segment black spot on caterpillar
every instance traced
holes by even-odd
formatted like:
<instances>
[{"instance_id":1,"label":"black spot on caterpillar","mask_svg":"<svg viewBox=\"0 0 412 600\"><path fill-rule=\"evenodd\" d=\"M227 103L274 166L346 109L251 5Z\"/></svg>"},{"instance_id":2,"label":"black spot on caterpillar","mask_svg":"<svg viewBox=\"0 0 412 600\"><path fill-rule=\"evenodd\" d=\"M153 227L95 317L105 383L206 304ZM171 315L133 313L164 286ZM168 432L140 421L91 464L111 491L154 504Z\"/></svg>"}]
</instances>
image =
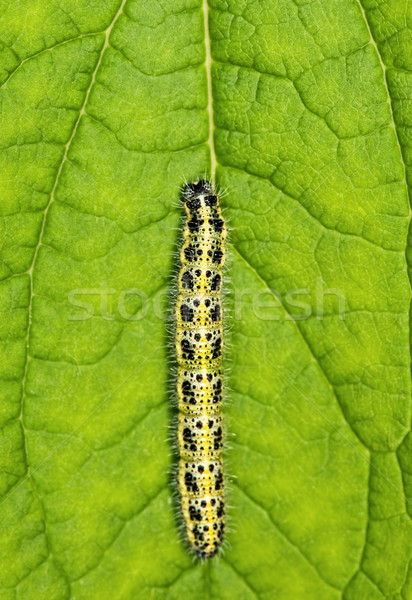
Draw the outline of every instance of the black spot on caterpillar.
<instances>
[{"instance_id":1,"label":"black spot on caterpillar","mask_svg":"<svg viewBox=\"0 0 412 600\"><path fill-rule=\"evenodd\" d=\"M225 243L227 231L219 204L219 198L208 180L200 180L185 185L181 191L187 217L183 233L183 242L180 254L180 267L175 314L175 346L177 362L177 396L179 412L177 430L179 459L177 480L187 538L194 552L202 559L213 557L217 552L223 540L225 527L225 510L222 450L223 446L222 410L223 392L222 350L223 338L222 307L222 269L225 259Z\"/></svg>"}]
</instances>

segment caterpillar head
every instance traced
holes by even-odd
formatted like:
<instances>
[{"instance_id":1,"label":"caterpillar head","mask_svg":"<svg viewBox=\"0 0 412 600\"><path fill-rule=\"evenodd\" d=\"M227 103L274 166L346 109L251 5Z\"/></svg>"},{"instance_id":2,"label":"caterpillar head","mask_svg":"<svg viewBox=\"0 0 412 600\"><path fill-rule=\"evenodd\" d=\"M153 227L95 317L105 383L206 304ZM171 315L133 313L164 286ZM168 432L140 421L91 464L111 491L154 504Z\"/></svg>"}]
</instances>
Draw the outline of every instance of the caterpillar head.
<instances>
[{"instance_id":1,"label":"caterpillar head","mask_svg":"<svg viewBox=\"0 0 412 600\"><path fill-rule=\"evenodd\" d=\"M211 182L207 180L199 180L184 185L182 189L182 199L186 206L190 212L195 212L200 209L216 205L218 197L213 192L213 187Z\"/></svg>"}]
</instances>

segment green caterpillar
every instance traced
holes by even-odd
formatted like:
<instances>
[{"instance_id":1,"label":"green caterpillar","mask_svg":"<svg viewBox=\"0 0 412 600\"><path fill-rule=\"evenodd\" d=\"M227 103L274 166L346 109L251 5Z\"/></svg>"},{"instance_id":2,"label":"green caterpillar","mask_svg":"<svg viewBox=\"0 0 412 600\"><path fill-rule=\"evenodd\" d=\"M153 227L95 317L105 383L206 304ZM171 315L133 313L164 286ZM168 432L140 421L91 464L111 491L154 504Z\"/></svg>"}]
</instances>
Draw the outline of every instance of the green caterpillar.
<instances>
[{"instance_id":1,"label":"green caterpillar","mask_svg":"<svg viewBox=\"0 0 412 600\"><path fill-rule=\"evenodd\" d=\"M175 310L175 345L177 361L177 395L179 411L177 433L179 456L178 474L177 478L187 538L194 552L202 559L209 558L216 554L223 540L225 527L225 509L223 463L222 457L223 441L222 407L223 397L222 349L223 343L222 302L221 296L223 280L222 269L225 259L225 244L227 229L219 205L219 198L209 181L201 180L183 186L182 195L187 216L183 234L184 239L180 254L181 266L178 279L178 292Z\"/></svg>"}]
</instances>

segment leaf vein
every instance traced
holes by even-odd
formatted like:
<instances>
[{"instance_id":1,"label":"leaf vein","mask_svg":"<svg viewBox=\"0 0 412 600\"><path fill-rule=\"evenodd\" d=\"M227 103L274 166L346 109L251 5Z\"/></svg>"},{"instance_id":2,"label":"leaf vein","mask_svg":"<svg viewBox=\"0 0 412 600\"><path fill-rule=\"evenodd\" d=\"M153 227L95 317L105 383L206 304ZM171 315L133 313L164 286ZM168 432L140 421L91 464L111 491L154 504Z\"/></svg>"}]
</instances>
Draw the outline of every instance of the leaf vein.
<instances>
[{"instance_id":1,"label":"leaf vein","mask_svg":"<svg viewBox=\"0 0 412 600\"><path fill-rule=\"evenodd\" d=\"M0 84L0 88L5 87L8 82L14 74L20 70L23 65L27 63L41 55L52 51L57 48L72 42L83 38L95 36L106 33L103 31L96 32L91 32L82 34L68 39L58 43L53 46L45 48L29 56L24 59L11 71L9 73L6 79Z\"/></svg>"},{"instance_id":2,"label":"leaf vein","mask_svg":"<svg viewBox=\"0 0 412 600\"><path fill-rule=\"evenodd\" d=\"M316 572L321 580L328 586L340 592L342 591L340 588L326 580L324 576L320 573L319 568L315 563L314 564L305 552L290 538L280 526L273 518L269 510L260 503L255 499L248 494L238 483L233 483L250 501L261 509L267 516L272 524L275 528L288 543L291 546L297 551L300 555Z\"/></svg>"},{"instance_id":3,"label":"leaf vein","mask_svg":"<svg viewBox=\"0 0 412 600\"><path fill-rule=\"evenodd\" d=\"M295 325L300 336L303 342L309 351L322 376L330 388L333 395L344 419L357 438L364 447L365 445L348 419L340 402L334 386L321 364L320 360L315 354L308 340L304 335L298 321L294 320L282 302L283 309L290 319ZM252 271L258 278L268 291L274 296L273 292L263 277L251 263L235 246L234 249L238 255L243 261ZM276 297L277 301L280 301L278 297Z\"/></svg>"}]
</instances>

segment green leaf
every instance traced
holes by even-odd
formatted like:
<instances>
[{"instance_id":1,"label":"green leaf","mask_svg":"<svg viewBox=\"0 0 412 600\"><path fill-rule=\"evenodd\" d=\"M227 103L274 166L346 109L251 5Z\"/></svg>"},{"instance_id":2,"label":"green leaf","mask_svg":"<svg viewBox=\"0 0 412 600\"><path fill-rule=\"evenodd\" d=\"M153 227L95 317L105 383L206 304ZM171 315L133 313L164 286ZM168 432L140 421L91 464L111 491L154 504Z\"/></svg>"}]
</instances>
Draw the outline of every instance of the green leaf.
<instances>
[{"instance_id":1,"label":"green leaf","mask_svg":"<svg viewBox=\"0 0 412 600\"><path fill-rule=\"evenodd\" d=\"M206 0L6 0L0 4L0 195L1 201L0 320L0 600L128 599L397 600L412 600L412 460L409 313L411 290L407 263L412 261L409 194L412 181L412 5L404 0L209 0L209 23ZM167 326L180 218L179 185L216 167L216 180L228 193L221 199L231 226L227 317L231 324L226 356L230 392L225 411L229 443L226 454L231 525L224 554L203 565L193 560L181 539L169 474L172 463L170 365Z\"/></svg>"}]
</instances>

